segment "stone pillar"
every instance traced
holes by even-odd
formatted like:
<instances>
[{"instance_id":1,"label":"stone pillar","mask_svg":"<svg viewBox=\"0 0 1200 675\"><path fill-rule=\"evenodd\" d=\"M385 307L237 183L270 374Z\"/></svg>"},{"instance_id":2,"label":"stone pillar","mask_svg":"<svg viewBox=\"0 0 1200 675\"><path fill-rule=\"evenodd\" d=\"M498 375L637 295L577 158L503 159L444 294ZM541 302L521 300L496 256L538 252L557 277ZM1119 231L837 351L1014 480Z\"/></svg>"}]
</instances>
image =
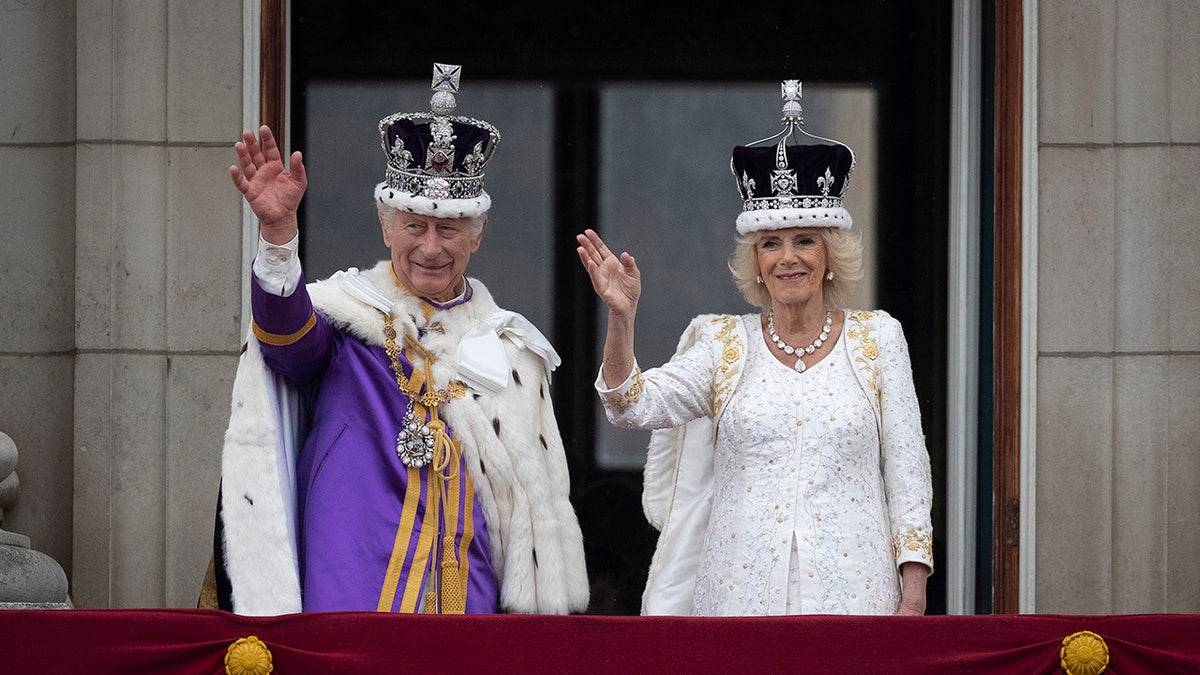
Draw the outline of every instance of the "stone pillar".
<instances>
[{"instance_id":1,"label":"stone pillar","mask_svg":"<svg viewBox=\"0 0 1200 675\"><path fill-rule=\"evenodd\" d=\"M66 576L61 566L50 556L32 549L30 539L24 535L6 531L0 528L0 609L44 608L71 608ZM17 461L17 448L9 436L0 431L0 527L3 522L4 510L16 501L19 484L15 469Z\"/></svg>"},{"instance_id":2,"label":"stone pillar","mask_svg":"<svg viewBox=\"0 0 1200 675\"><path fill-rule=\"evenodd\" d=\"M241 197L229 180L228 168L235 158L232 148L243 127L243 52L246 41L257 40L257 24L244 21L245 14L257 1L221 0L204 3L78 3L75 227L74 382L74 498L70 594L82 608L193 607L211 552L222 437L229 414L229 397L243 334L241 314L245 270Z\"/></svg>"},{"instance_id":3,"label":"stone pillar","mask_svg":"<svg viewBox=\"0 0 1200 675\"><path fill-rule=\"evenodd\" d=\"M1034 612L1068 614L1194 613L1200 610L1200 491L1196 481L1200 468L1200 308L1200 126L1200 4L1184 0L1057 1L1038 3L1037 114L1037 133L1036 442L1036 488L1030 498L1036 522Z\"/></svg>"}]
</instances>

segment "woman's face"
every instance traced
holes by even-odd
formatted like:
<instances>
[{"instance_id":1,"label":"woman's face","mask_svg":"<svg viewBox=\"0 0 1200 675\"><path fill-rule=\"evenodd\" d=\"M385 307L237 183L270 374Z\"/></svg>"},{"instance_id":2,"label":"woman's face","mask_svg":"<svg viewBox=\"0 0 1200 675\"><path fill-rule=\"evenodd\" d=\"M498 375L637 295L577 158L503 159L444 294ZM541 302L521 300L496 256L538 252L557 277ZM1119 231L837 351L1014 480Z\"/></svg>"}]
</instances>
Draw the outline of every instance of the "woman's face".
<instances>
[{"instance_id":1,"label":"woman's face","mask_svg":"<svg viewBox=\"0 0 1200 675\"><path fill-rule=\"evenodd\" d=\"M789 305L806 303L812 301L823 302L823 283L827 270L828 254L826 244L819 228L789 228L768 232L755 246L759 273L774 303Z\"/></svg>"}]
</instances>

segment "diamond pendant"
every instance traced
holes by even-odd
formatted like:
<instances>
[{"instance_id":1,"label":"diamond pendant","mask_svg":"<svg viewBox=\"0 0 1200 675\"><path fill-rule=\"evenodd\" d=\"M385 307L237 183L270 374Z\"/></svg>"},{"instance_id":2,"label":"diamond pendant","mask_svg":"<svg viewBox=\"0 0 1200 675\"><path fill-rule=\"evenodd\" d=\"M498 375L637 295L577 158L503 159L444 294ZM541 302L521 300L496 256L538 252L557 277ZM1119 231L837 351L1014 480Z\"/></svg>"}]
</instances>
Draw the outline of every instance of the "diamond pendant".
<instances>
[{"instance_id":1,"label":"diamond pendant","mask_svg":"<svg viewBox=\"0 0 1200 675\"><path fill-rule=\"evenodd\" d=\"M418 419L413 409L410 405L404 416L401 430L397 437L396 444L396 451L401 463L410 468L420 468L426 466L432 460L435 442L433 434L423 422Z\"/></svg>"},{"instance_id":2,"label":"diamond pendant","mask_svg":"<svg viewBox=\"0 0 1200 675\"><path fill-rule=\"evenodd\" d=\"M795 362L794 368L798 373L802 373L806 371L806 366L801 359L797 359L796 364Z\"/></svg>"}]
</instances>

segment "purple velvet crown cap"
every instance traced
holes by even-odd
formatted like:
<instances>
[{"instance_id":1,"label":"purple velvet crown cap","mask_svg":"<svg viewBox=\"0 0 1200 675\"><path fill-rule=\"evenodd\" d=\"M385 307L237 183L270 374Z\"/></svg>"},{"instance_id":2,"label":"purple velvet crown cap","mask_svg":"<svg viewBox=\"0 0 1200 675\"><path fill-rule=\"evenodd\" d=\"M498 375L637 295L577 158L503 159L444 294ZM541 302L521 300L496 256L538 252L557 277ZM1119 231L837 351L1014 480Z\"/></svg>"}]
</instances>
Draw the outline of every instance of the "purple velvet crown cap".
<instances>
[{"instance_id":1,"label":"purple velvet crown cap","mask_svg":"<svg viewBox=\"0 0 1200 675\"><path fill-rule=\"evenodd\" d=\"M430 148L434 145L429 123L423 123L410 119L398 119L384 130L388 149L395 147L395 142L400 141L405 149L412 155L412 167L425 167L427 162L435 165L438 161L434 156L438 151ZM470 150L479 145L485 155L494 142L488 130L477 125L455 118L449 118L452 130L456 152L449 159L447 171L455 175L466 176L482 174L482 165L472 168L463 164L469 160Z\"/></svg>"},{"instance_id":2,"label":"purple velvet crown cap","mask_svg":"<svg viewBox=\"0 0 1200 675\"><path fill-rule=\"evenodd\" d=\"M488 211L492 202L484 187L484 169L494 152L501 136L495 127L484 121L450 114L457 105L456 98L460 66L434 64L433 94L430 113L397 113L380 120L379 127L381 144L387 158L384 181L376 185L375 196L379 202L401 210L437 217L453 218L478 216Z\"/></svg>"}]
</instances>

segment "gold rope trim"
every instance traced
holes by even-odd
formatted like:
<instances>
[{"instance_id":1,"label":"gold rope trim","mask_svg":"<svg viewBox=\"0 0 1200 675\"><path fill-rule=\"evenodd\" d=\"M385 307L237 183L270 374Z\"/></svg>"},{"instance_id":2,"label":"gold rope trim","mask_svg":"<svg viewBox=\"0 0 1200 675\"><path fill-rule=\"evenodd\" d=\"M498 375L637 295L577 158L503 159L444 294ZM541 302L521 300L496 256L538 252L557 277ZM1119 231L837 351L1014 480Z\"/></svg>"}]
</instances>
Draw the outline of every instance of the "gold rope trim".
<instances>
[{"instance_id":1,"label":"gold rope trim","mask_svg":"<svg viewBox=\"0 0 1200 675\"><path fill-rule=\"evenodd\" d=\"M473 482L469 475L464 475L465 491L463 498L463 517L464 529L459 548L459 567L460 583L463 590L463 610L464 614L469 587L468 582L470 562L468 553L470 544L474 535L474 524L473 520L474 512L474 489Z\"/></svg>"},{"instance_id":2,"label":"gold rope trim","mask_svg":"<svg viewBox=\"0 0 1200 675\"><path fill-rule=\"evenodd\" d=\"M1106 670L1110 656L1109 649L1102 637L1095 633L1088 631L1080 631L1064 638L1060 652L1060 662L1067 675L1099 675Z\"/></svg>"},{"instance_id":3,"label":"gold rope trim","mask_svg":"<svg viewBox=\"0 0 1200 675\"><path fill-rule=\"evenodd\" d=\"M401 518L397 529L392 552L385 575L384 581L376 611L390 612L393 607L400 577L411 539L420 497L420 482L419 469L409 468L406 490L403 501Z\"/></svg>"},{"instance_id":4,"label":"gold rope trim","mask_svg":"<svg viewBox=\"0 0 1200 675\"><path fill-rule=\"evenodd\" d=\"M425 393L420 393L421 383L413 384L405 374L398 360L402 350L396 342L396 331L390 314L384 314L385 350L391 362L398 386L414 403L434 410L438 404L462 398L466 395L466 387L461 381L452 380L445 389L433 390L432 379L428 378L430 385ZM406 336L406 345L421 353L426 362L427 371L432 369L432 355L425 348ZM414 379L417 372L414 362Z\"/></svg>"},{"instance_id":5,"label":"gold rope trim","mask_svg":"<svg viewBox=\"0 0 1200 675\"><path fill-rule=\"evenodd\" d=\"M457 478L457 464L453 469L453 477L448 476L440 469L437 476L443 495L443 526L438 601L438 612L448 614L464 614L466 597L465 585L460 574L460 566L455 550L455 537L459 515L460 484ZM444 430L439 434L445 436Z\"/></svg>"},{"instance_id":6,"label":"gold rope trim","mask_svg":"<svg viewBox=\"0 0 1200 675\"><path fill-rule=\"evenodd\" d=\"M237 640L230 644L224 659L225 671L228 675L267 675L273 671L272 653L261 640L255 636L249 636Z\"/></svg>"},{"instance_id":7,"label":"gold rope trim","mask_svg":"<svg viewBox=\"0 0 1200 675\"><path fill-rule=\"evenodd\" d=\"M426 484L426 506L415 556L409 569L409 576L401 603L401 613L413 613L416 609L422 583L429 566L432 551L436 543L438 511L438 489L432 481ZM410 468L410 481L420 482L419 469ZM431 576L430 584L436 583L435 577Z\"/></svg>"},{"instance_id":8,"label":"gold rope trim","mask_svg":"<svg viewBox=\"0 0 1200 675\"><path fill-rule=\"evenodd\" d=\"M399 388L409 399L410 412L422 418L428 415L429 421L425 425L434 437L433 455L429 467L429 479L426 483L426 506L416 553L410 567L409 577L401 603L401 611L406 613L415 610L421 586L419 579L428 571L423 608L424 613L465 613L466 584L455 555L454 538L457 526L460 490L457 482L461 460L461 447L458 441L451 439L439 414L438 405L466 396L465 384L453 379L445 390L434 389L432 372L435 355L410 335L404 335L405 348L413 358L412 376L406 376L400 363L401 347L397 344L395 327L390 313L381 312L384 324L385 348ZM398 577L400 569L393 569L398 554L394 547L386 583L392 583L393 575ZM441 565L437 565L437 528L434 524L442 524ZM420 479L410 468L409 487ZM386 584L378 606L383 609L387 588ZM416 357L424 360L424 371L416 367Z\"/></svg>"},{"instance_id":9,"label":"gold rope trim","mask_svg":"<svg viewBox=\"0 0 1200 675\"><path fill-rule=\"evenodd\" d=\"M255 336L261 343L273 346L285 346L293 344L302 338L315 326L316 322L315 310L301 329L289 335L284 335L274 334L264 330L252 320L251 328Z\"/></svg>"}]
</instances>

